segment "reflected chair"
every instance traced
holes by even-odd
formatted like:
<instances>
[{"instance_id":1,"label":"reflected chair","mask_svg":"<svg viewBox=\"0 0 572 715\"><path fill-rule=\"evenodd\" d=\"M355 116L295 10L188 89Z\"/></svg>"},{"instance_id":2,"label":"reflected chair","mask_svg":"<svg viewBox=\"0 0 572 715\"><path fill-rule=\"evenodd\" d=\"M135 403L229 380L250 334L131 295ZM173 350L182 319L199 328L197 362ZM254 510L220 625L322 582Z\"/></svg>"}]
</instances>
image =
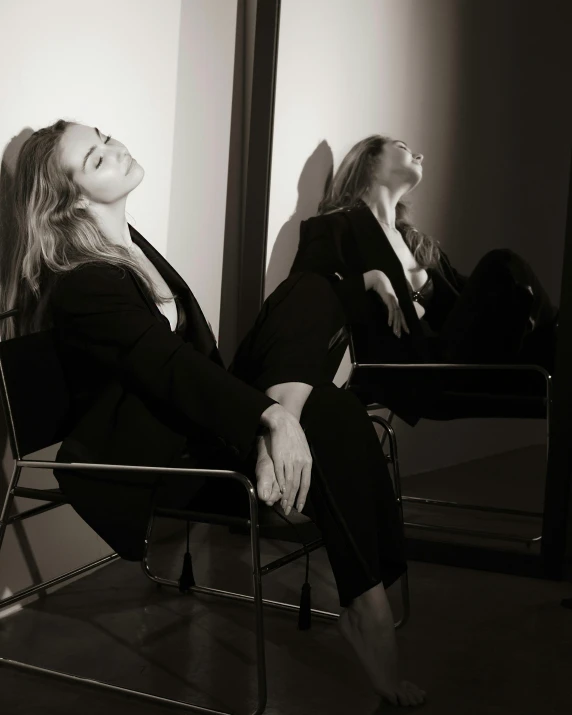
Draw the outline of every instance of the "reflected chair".
<instances>
[{"instance_id":1,"label":"reflected chair","mask_svg":"<svg viewBox=\"0 0 572 715\"><path fill-rule=\"evenodd\" d=\"M460 418L493 417L528 419L546 419L546 460L548 458L552 405L552 376L542 366L531 364L410 363L359 363L351 330L346 328L346 338L352 367L344 387L360 397L370 413L388 408L380 402L371 402L371 386L377 380L386 384L393 380L403 380L405 375L418 386L417 399L414 391L409 407L412 414L424 419L447 421ZM403 495L401 501L415 505L474 511L500 515L542 518L543 512L514 509ZM528 538L482 530L471 529L404 520L404 526L429 531L523 543L528 547L541 542L542 534ZM392 431L393 444L387 459L392 467L395 483L401 484L397 442ZM425 385L436 386L428 400ZM389 410L387 423L390 427L395 413ZM502 376L502 382L492 379Z\"/></svg>"},{"instance_id":2,"label":"reflected chair","mask_svg":"<svg viewBox=\"0 0 572 715\"><path fill-rule=\"evenodd\" d=\"M65 463L32 459L25 457L61 442L65 435L69 401L64 374L55 350L52 331L48 330L0 342L0 390L14 463L13 470L0 516L0 549L8 526L57 508L69 502L59 489L29 488L19 484L22 470L29 468L45 470L66 469L76 472L104 471L179 476L198 476L210 479L234 479L244 488L249 500L249 518L181 509L156 508L149 523L145 556L141 564L145 576L157 584L196 594L206 594L236 601L253 604L255 613L257 680L257 703L252 715L265 712L267 691L263 621L263 606L296 613L299 606L262 598L262 577L305 555L307 570L309 554L324 544L315 526L307 517L297 516L294 527L303 543L302 547L265 565L261 564L259 538L266 531L278 540L291 526L287 518L264 505L259 505L253 484L245 475L233 471L80 463ZM247 532L250 536L253 594L241 594L195 584L192 569L187 581L162 578L153 573L147 557L147 550L154 521L158 518L169 518L187 523L187 539L190 522L224 526ZM229 714L202 706L130 689L2 657L0 666L14 667L28 672L53 676L68 681L85 684L160 704L175 706L189 711L219 715ZM52 579L32 586L0 600L0 610L119 558L115 552L93 562ZM398 628L406 622L409 612L409 592L406 574L401 581L403 605L402 619L395 624ZM16 497L40 501L41 505L22 511L13 509ZM339 614L309 608L311 615L328 620L336 620ZM395 439L391 427L387 425L391 448L395 448ZM0 320L15 316L14 310L0 315ZM310 624L299 621L299 626L307 628ZM392 452L392 460L397 461L397 454Z\"/></svg>"}]
</instances>

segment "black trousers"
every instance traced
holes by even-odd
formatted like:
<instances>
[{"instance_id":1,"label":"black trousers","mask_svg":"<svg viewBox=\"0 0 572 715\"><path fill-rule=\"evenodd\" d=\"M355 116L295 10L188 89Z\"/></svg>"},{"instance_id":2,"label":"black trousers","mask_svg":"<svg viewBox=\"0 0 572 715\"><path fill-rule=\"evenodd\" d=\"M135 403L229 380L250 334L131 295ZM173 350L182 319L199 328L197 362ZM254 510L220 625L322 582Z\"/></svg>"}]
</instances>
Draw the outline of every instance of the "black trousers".
<instances>
[{"instance_id":1,"label":"black trousers","mask_svg":"<svg viewBox=\"0 0 572 715\"><path fill-rule=\"evenodd\" d=\"M312 480L304 512L316 523L322 534L337 586L341 606L346 607L355 598L381 582L387 588L405 572L404 540L400 516L386 462L375 430L363 405L353 394L337 388L331 381L333 367L329 361L338 331L344 323L340 305L330 285L325 279L313 274L297 274L284 281L266 302L253 329L243 342L232 369L235 374L262 389L286 381L317 381L303 409L301 422L313 454ZM195 509L244 515L248 514L248 503L242 486L230 480L208 480L186 504ZM256 449L254 444L250 458L240 465L231 454L213 451L200 466L238 469L255 482ZM181 496L163 491L161 503L175 505Z\"/></svg>"},{"instance_id":2,"label":"black trousers","mask_svg":"<svg viewBox=\"0 0 572 715\"><path fill-rule=\"evenodd\" d=\"M554 365L557 313L543 287L529 264L517 254L507 249L498 249L489 252L481 259L472 273L450 313L445 317L443 325L434 344L435 358L451 362L504 363L508 362L538 364L552 372Z\"/></svg>"},{"instance_id":3,"label":"black trousers","mask_svg":"<svg viewBox=\"0 0 572 715\"><path fill-rule=\"evenodd\" d=\"M443 300L437 295L427 311L427 320L423 319L430 362L492 364L535 364L544 367L553 375L558 314L533 270L523 258L508 249L497 249L489 252L481 259L469 277L460 294L453 300ZM353 382L360 382L354 388L364 403L380 402L393 411L409 425L414 426L421 418L442 419L506 416L504 403L476 401L470 395L532 394L544 390L544 380L531 379L530 374L500 371L437 371L421 368L405 371L357 373ZM408 336L385 338L387 326L367 324L364 336L356 330L356 347L358 360L376 363L421 362ZM436 289L444 290L443 285L436 283Z\"/></svg>"}]
</instances>

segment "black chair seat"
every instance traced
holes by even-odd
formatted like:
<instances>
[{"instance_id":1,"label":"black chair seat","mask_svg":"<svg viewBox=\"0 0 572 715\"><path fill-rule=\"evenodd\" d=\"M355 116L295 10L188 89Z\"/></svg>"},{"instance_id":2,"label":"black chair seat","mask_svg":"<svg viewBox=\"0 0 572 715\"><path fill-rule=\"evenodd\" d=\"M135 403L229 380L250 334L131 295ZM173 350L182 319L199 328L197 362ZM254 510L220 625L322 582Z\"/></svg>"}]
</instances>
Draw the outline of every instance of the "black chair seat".
<instances>
[{"instance_id":1,"label":"black chair seat","mask_svg":"<svg viewBox=\"0 0 572 715\"><path fill-rule=\"evenodd\" d=\"M430 403L422 403L418 405L419 416L426 419L445 420L474 417L490 418L494 417L513 418L546 419L547 400L545 395L500 394L493 392L485 392L476 394L471 392L446 392L439 395L435 401Z\"/></svg>"},{"instance_id":2,"label":"black chair seat","mask_svg":"<svg viewBox=\"0 0 572 715\"><path fill-rule=\"evenodd\" d=\"M545 375L536 369L479 369L431 368L421 365L410 368L390 367L381 369L365 367L358 367L352 376L351 389L366 406L375 401L390 407L399 400L399 412L427 419L442 420L477 417L490 418L497 417L535 419L545 419L547 408L547 387Z\"/></svg>"}]
</instances>

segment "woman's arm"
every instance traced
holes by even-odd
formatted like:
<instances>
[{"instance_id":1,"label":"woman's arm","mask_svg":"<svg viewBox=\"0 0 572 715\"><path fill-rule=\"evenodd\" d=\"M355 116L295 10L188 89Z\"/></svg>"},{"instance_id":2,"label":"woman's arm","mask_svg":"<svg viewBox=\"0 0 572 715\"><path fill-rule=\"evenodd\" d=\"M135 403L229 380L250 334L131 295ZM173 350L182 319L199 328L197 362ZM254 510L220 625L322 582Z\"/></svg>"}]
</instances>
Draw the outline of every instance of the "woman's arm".
<instances>
[{"instance_id":1,"label":"woman's arm","mask_svg":"<svg viewBox=\"0 0 572 715\"><path fill-rule=\"evenodd\" d=\"M261 421L272 430L280 429L279 421L285 412L267 396L233 376L171 331L167 325L153 316L129 273L105 265L91 265L71 271L60 279L51 298L55 329L62 340L80 356L84 353L88 365L96 364L119 379L153 407L165 409L180 420L181 430L191 431L198 425L217 435L243 458L251 448Z\"/></svg>"},{"instance_id":2,"label":"woman's arm","mask_svg":"<svg viewBox=\"0 0 572 715\"><path fill-rule=\"evenodd\" d=\"M286 382L269 387L265 392L267 396L280 404L300 421L303 408L309 396L313 389L313 386L300 382Z\"/></svg>"}]
</instances>

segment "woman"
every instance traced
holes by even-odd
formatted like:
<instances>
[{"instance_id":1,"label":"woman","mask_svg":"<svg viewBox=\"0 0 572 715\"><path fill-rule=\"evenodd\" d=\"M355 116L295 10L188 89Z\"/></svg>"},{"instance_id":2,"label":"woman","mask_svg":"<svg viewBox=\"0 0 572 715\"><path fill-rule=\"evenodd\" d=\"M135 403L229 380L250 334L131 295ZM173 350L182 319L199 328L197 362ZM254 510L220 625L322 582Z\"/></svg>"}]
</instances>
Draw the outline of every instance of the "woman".
<instances>
[{"instance_id":1,"label":"woman","mask_svg":"<svg viewBox=\"0 0 572 715\"><path fill-rule=\"evenodd\" d=\"M52 325L71 394L70 430L58 453L58 460L122 464L236 467L256 477L258 496L270 506L280 501L285 513L306 507L321 529L345 611L340 619L341 631L356 651L380 696L400 705L421 704L425 694L415 686L399 679L393 621L384 589L405 571L400 521L384 457L367 414L356 398L332 386L328 353L344 323L341 307L327 280L314 275L295 275L284 283L267 302L234 367L250 384L225 371L213 336L189 288L171 266L125 220L127 195L139 185L145 172L123 145L95 128L62 121L37 132L22 146L15 177L15 201L18 215L19 243L10 274L14 281L4 290L5 304L21 307L21 333ZM244 494L238 491L235 504L227 502L233 483L222 488L219 481L173 480L115 475L72 474L67 471L55 475L76 511L125 559L141 559L146 526L153 504L176 506L243 508ZM292 308L312 295L320 300L298 320L293 320Z\"/></svg>"},{"instance_id":2,"label":"woman","mask_svg":"<svg viewBox=\"0 0 572 715\"><path fill-rule=\"evenodd\" d=\"M457 272L435 240L416 229L408 219L403 197L418 185L423 176L423 155L411 151L405 142L374 134L357 143L345 156L326 191L317 216L301 223L299 248L291 272L311 271L329 278L344 308L347 322L351 325L358 361L365 363L458 362L481 363L519 362L541 364L551 372L553 366L556 313L533 271L519 256L508 250L496 250L486 254L468 279ZM411 374L400 373L405 376L397 381L392 374L391 384L368 385L365 392L393 409L411 424L416 422L420 395L426 398L424 404L430 409L436 381L414 382Z\"/></svg>"}]
</instances>

